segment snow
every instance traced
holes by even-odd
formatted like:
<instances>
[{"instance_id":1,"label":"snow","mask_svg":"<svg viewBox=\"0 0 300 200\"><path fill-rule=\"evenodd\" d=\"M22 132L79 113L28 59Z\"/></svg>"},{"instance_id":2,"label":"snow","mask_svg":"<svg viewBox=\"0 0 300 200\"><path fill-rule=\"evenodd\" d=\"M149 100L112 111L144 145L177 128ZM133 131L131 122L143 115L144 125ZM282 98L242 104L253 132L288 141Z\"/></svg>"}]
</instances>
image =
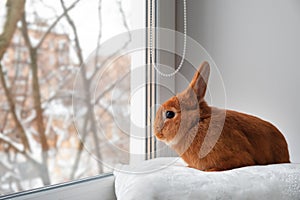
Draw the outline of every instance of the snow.
<instances>
[{"instance_id":1,"label":"snow","mask_svg":"<svg viewBox=\"0 0 300 200\"><path fill-rule=\"evenodd\" d=\"M23 119L22 124L27 124L32 122L36 117L36 111L35 110L31 110L30 115L25 119ZM19 115L19 119L21 122L20 118L21 119Z\"/></svg>"},{"instance_id":2,"label":"snow","mask_svg":"<svg viewBox=\"0 0 300 200\"><path fill-rule=\"evenodd\" d=\"M40 41L40 38L30 37L30 41L32 45L33 47L34 45L34 47L38 45Z\"/></svg>"},{"instance_id":3,"label":"snow","mask_svg":"<svg viewBox=\"0 0 300 200\"><path fill-rule=\"evenodd\" d=\"M2 140L7 143L14 147L16 149L21 152L25 150L24 149L23 145L14 141L10 138L6 136L1 133L0 134L0 140Z\"/></svg>"},{"instance_id":4,"label":"snow","mask_svg":"<svg viewBox=\"0 0 300 200\"><path fill-rule=\"evenodd\" d=\"M220 172L205 172L191 168L186 167L179 158L160 158L155 160L146 161L134 166L123 165L118 167L119 170L115 170L114 174L116 178L115 183L116 194L119 200L141 199L145 200L158 199L204 199L206 200L213 199L283 199L287 200L292 199L300 199L300 164L279 164L260 166L254 166L246 167ZM150 170L155 171L149 173Z\"/></svg>"},{"instance_id":5,"label":"snow","mask_svg":"<svg viewBox=\"0 0 300 200\"><path fill-rule=\"evenodd\" d=\"M54 101L53 101L48 104L46 109L45 110L45 114L49 116L53 115L56 116L70 116L71 112L71 109L67 107L61 103Z\"/></svg>"}]
</instances>

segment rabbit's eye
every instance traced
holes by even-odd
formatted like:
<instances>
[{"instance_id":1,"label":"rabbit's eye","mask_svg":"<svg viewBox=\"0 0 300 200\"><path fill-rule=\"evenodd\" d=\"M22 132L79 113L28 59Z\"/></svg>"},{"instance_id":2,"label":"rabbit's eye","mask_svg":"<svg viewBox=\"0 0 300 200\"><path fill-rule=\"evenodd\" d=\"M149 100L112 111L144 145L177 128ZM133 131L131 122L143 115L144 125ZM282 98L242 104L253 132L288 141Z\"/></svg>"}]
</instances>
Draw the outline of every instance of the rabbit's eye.
<instances>
[{"instance_id":1,"label":"rabbit's eye","mask_svg":"<svg viewBox=\"0 0 300 200\"><path fill-rule=\"evenodd\" d=\"M176 114L172 111L166 111L165 115L166 113L166 118L170 119L174 117L175 115Z\"/></svg>"}]
</instances>

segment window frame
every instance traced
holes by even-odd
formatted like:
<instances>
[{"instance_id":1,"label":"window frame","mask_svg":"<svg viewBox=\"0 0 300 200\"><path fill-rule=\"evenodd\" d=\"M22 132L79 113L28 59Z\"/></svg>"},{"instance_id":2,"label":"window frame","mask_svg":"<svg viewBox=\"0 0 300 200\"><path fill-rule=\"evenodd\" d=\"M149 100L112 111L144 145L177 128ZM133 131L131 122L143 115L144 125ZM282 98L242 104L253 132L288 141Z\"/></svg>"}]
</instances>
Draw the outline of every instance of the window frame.
<instances>
[{"instance_id":1,"label":"window frame","mask_svg":"<svg viewBox=\"0 0 300 200\"><path fill-rule=\"evenodd\" d=\"M162 147L163 143L157 141L153 134L153 121L150 120L155 118L155 110L153 109L157 103L165 100L165 96L160 93L159 84L167 85L172 92L175 92L175 77L164 79L158 76L152 61L153 60L160 63L162 61L169 66L175 66L176 62L176 55L166 57L156 50L159 46L159 31L155 31L153 38L153 47L155 51L152 56L150 50L150 36L149 38L150 22L152 21L155 27L161 27L176 30L176 2L171 0L167 1L149 0L139 1L141 0L134 0L133 5L139 6L143 6L145 10L136 9L132 17L134 21L133 29L138 29L146 25L146 50L134 55L131 62L144 63L146 67L143 72L146 76L140 76L141 80L145 82L145 87L142 92L143 96L136 97L144 103L131 105L131 110L139 110L139 114L134 115L136 118L140 118L146 128L145 131L145 140L137 141L130 138L130 153L140 153L145 154L144 160L165 156L172 155L172 151L167 149L158 153L157 154L156 149ZM70 199L75 200L83 197L87 197L86 191L88 191L88 199L98 199L100 195L104 199L116 199L114 188L114 177L112 172L91 177L43 187L0 196L0 200L13 199L43 199L47 200L58 199ZM131 79L131 86L135 87L139 81L136 82ZM176 46L175 33L173 37L174 43L174 53ZM142 112L140 109L142 105ZM152 59L151 56L155 57Z\"/></svg>"},{"instance_id":2,"label":"window frame","mask_svg":"<svg viewBox=\"0 0 300 200\"><path fill-rule=\"evenodd\" d=\"M30 190L23 191L10 194L2 196L0 196L0 200L7 200L11 199L18 200L41 200L39 199L47 200L62 199L67 200L86 199L88 195L88 200L96 200L100 197L103 199L115 200L116 196L114 190L114 178L112 173L106 173L108 174L103 174L96 176L83 179L76 180L65 183L56 184ZM101 190L98 189L101 188Z\"/></svg>"},{"instance_id":3,"label":"window frame","mask_svg":"<svg viewBox=\"0 0 300 200\"><path fill-rule=\"evenodd\" d=\"M160 76L156 71L154 64L157 63L161 63L175 69L176 63L176 55L172 52L176 52L176 38L175 33L172 35L168 35L169 39L173 42L173 46L170 46L169 49L171 54L166 54L162 51L159 51L162 38L160 38L160 30L158 29L152 34L152 46L155 50L153 54L151 54L150 50L151 45L150 41L149 32L152 27L150 27L151 23L156 28L171 29L172 30L177 31L176 14L176 9L178 5L178 1L169 0L165 0L161 1L157 0L147 0L148 9L147 10L147 25L148 29L147 34L147 70L146 74L147 78L147 90L146 94L147 102L147 111L148 120L146 123L147 127L146 136L146 159L150 159L158 157L173 156L177 155L172 149L162 142L157 140L153 134L153 120L150 119L155 119L155 110L153 108L170 98L161 91L160 85L167 86L170 92L174 94L176 90L175 85L175 76L165 78ZM152 63L153 60L156 63ZM153 59L150 57L153 56Z\"/></svg>"},{"instance_id":4,"label":"window frame","mask_svg":"<svg viewBox=\"0 0 300 200\"><path fill-rule=\"evenodd\" d=\"M51 200L56 199L73 200L86 199L93 200L99 199L100 196L103 199L111 199L115 200L116 196L114 190L114 177L112 172L76 180L41 187L3 195L0 195L0 200L6 200L10 199L19 200L29 199L32 200L36 199ZM143 7L146 9L135 9L131 17L133 22L132 29L138 29L145 28L145 23L146 19L145 10L147 10L146 5L146 0L132 0L132 4L138 8ZM145 153L145 145L144 141L137 143L131 144L132 141L130 140L130 152L135 151ZM134 55L131 62L138 62L137 66L145 65L146 60L145 58L145 54L142 50L142 52ZM131 105L131 109L140 109L140 106L146 106L143 104L136 104L132 106ZM146 113L142 110L137 117L142 118L144 123L146 116L142 113ZM145 102L146 96L140 97L137 99ZM142 77L142 81L147 77ZM131 85L137 84L132 82ZM132 148L136 145L135 149ZM144 73L146 75L146 69Z\"/></svg>"}]
</instances>

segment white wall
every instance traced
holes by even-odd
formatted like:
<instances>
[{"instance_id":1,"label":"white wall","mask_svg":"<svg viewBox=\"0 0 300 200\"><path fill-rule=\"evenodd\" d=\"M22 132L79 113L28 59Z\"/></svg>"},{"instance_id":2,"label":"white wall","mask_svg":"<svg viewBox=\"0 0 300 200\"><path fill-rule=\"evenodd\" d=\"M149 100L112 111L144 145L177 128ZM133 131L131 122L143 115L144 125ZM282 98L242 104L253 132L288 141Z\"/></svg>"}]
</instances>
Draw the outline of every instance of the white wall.
<instances>
[{"instance_id":1,"label":"white wall","mask_svg":"<svg viewBox=\"0 0 300 200\"><path fill-rule=\"evenodd\" d=\"M300 139L300 76L300 0L228 0L224 1L218 0L188 0L188 34L204 46L218 66L224 81L227 98L227 108L249 113L258 116L271 122L279 128L283 133L288 141L291 159L294 162L300 162L300 149L299 145ZM182 3L177 9L178 30L182 30ZM192 75L191 68L185 68L183 73L190 79ZM198 53L191 51L187 50L190 53Z\"/></svg>"}]
</instances>

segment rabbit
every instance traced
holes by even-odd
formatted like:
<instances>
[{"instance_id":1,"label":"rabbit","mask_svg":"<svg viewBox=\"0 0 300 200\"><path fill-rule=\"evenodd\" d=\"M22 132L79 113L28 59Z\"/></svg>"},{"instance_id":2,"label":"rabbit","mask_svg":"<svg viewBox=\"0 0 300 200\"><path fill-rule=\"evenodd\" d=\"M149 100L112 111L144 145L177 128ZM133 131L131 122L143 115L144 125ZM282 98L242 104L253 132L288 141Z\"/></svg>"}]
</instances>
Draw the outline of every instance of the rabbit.
<instances>
[{"instance_id":1,"label":"rabbit","mask_svg":"<svg viewBox=\"0 0 300 200\"><path fill-rule=\"evenodd\" d=\"M204 61L199 67L188 87L182 92L172 97L164 103L158 108L154 122L154 133L157 139L169 145L187 163L189 167L205 171L220 171L247 166L256 165L262 165L280 163L290 163L287 143L281 132L272 124L257 117L234 111L221 109L209 106L204 99L210 72L210 67L208 62Z\"/></svg>"}]
</instances>

